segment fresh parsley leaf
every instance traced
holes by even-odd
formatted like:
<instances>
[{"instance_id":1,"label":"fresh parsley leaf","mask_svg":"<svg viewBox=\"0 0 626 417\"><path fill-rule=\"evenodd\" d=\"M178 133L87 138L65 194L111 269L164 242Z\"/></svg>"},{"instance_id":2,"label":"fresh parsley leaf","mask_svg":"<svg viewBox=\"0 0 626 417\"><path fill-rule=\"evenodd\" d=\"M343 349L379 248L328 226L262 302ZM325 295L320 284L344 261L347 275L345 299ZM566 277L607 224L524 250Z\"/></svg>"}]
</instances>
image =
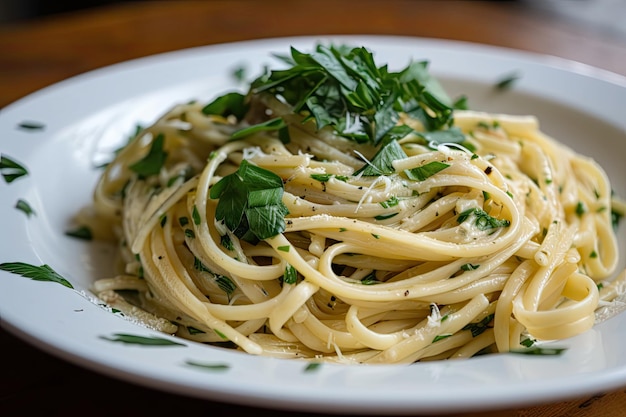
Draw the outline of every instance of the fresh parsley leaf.
<instances>
[{"instance_id":1,"label":"fresh parsley leaf","mask_svg":"<svg viewBox=\"0 0 626 417\"><path fill-rule=\"evenodd\" d=\"M170 339L152 336L143 336L128 334L117 333L112 336L114 337L107 337L101 336L102 339L114 342L118 342L128 344L147 346L186 346L185 344L177 342L170 340Z\"/></svg>"},{"instance_id":2,"label":"fresh parsley leaf","mask_svg":"<svg viewBox=\"0 0 626 417\"><path fill-rule=\"evenodd\" d=\"M151 145L151 147L147 155L142 159L130 165L129 168L136 173L142 178L146 178L150 176L159 174L160 171L164 164L168 154L163 150L165 137L163 134L158 134L154 139Z\"/></svg>"},{"instance_id":3,"label":"fresh parsley leaf","mask_svg":"<svg viewBox=\"0 0 626 417\"><path fill-rule=\"evenodd\" d=\"M228 93L217 98L202 108L202 113L206 115L218 115L226 117L226 116L233 115L238 119L242 119L248 111L248 107L245 101L245 96L240 93L232 92L233 93Z\"/></svg>"},{"instance_id":4,"label":"fresh parsley leaf","mask_svg":"<svg viewBox=\"0 0 626 417\"><path fill-rule=\"evenodd\" d=\"M10 263L4 263L0 264L0 270L7 271L37 281L45 281L58 283L66 287L74 289L73 288L72 284L56 272L49 266L45 264L40 266L35 266L30 264L19 262L14 262Z\"/></svg>"},{"instance_id":5,"label":"fresh parsley leaf","mask_svg":"<svg viewBox=\"0 0 626 417\"><path fill-rule=\"evenodd\" d=\"M424 165L414 168L405 171L408 178L415 181L423 181L441 171L450 165L445 163L436 161L432 161Z\"/></svg>"},{"instance_id":6,"label":"fresh parsley leaf","mask_svg":"<svg viewBox=\"0 0 626 417\"><path fill-rule=\"evenodd\" d=\"M270 71L255 80L251 86L251 94L266 93L271 94L292 105L295 112L314 120L318 130L330 125L339 135L361 142L369 141L376 145L380 144L399 119L399 111L405 111L416 115L429 130L439 130L452 124L453 108L450 100L438 82L428 73L428 62L413 62L399 72L390 72L386 66L377 66L372 52L362 47L351 48L345 45L329 46L318 44L312 52L307 54L291 47L291 57L280 57L290 68Z\"/></svg>"},{"instance_id":7,"label":"fresh parsley leaf","mask_svg":"<svg viewBox=\"0 0 626 417\"><path fill-rule=\"evenodd\" d=\"M22 177L28 175L28 170L24 166L12 159L4 155L0 155L0 171L6 183L10 183L17 179Z\"/></svg>"},{"instance_id":8,"label":"fresh parsley leaf","mask_svg":"<svg viewBox=\"0 0 626 417\"><path fill-rule=\"evenodd\" d=\"M354 175L362 174L364 176L373 176L388 175L396 172L393 166L393 161L407 158L406 154L397 141L392 140L380 149L374 156L371 161L367 163L361 168L354 173Z\"/></svg>"},{"instance_id":9,"label":"fresh parsley leaf","mask_svg":"<svg viewBox=\"0 0 626 417\"><path fill-rule=\"evenodd\" d=\"M284 217L288 214L288 210L282 201L282 196L284 191L282 179L272 172L251 164L247 160L243 160L237 171L220 179L210 190L210 198L219 200L216 210L216 219L224 222L227 227L238 237L250 242L255 242L256 239L262 240L276 235L285 231L285 224Z\"/></svg>"}]
</instances>

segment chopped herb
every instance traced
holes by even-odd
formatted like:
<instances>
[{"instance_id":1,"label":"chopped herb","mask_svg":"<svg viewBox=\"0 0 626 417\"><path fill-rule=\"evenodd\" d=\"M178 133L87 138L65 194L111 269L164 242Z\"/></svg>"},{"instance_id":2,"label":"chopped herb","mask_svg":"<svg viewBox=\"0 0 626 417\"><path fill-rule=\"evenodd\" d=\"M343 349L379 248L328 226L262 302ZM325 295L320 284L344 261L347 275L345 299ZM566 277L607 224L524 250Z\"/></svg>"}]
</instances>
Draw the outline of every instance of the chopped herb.
<instances>
[{"instance_id":1,"label":"chopped herb","mask_svg":"<svg viewBox=\"0 0 626 417\"><path fill-rule=\"evenodd\" d=\"M535 340L534 339L526 338L520 342L521 345L527 347L531 347L535 342Z\"/></svg>"},{"instance_id":2,"label":"chopped herb","mask_svg":"<svg viewBox=\"0 0 626 417\"><path fill-rule=\"evenodd\" d=\"M138 174L140 178L146 178L150 176L159 174L166 160L167 154L163 149L165 136L162 134L158 134L154 139L148 153L145 157L129 166L131 170Z\"/></svg>"},{"instance_id":3,"label":"chopped herb","mask_svg":"<svg viewBox=\"0 0 626 417\"><path fill-rule=\"evenodd\" d=\"M216 275L215 280L219 288L226 293L229 299L237 288L236 286L231 279L223 275Z\"/></svg>"},{"instance_id":4,"label":"chopped herb","mask_svg":"<svg viewBox=\"0 0 626 417\"><path fill-rule=\"evenodd\" d=\"M210 273L212 274L212 272L209 268L205 266L201 260L197 257L194 257L194 269L198 270L198 271Z\"/></svg>"},{"instance_id":5,"label":"chopped herb","mask_svg":"<svg viewBox=\"0 0 626 417\"><path fill-rule=\"evenodd\" d=\"M29 217L36 214L35 212L29 204L29 203L22 199L18 199L16 203L15 208L23 212Z\"/></svg>"},{"instance_id":6,"label":"chopped herb","mask_svg":"<svg viewBox=\"0 0 626 417\"><path fill-rule=\"evenodd\" d=\"M227 336L218 330L217 329L213 329L216 334L222 339L225 340L229 340Z\"/></svg>"},{"instance_id":7,"label":"chopped herb","mask_svg":"<svg viewBox=\"0 0 626 417\"><path fill-rule=\"evenodd\" d=\"M232 93L228 93L216 99L202 108L202 113L206 115L218 115L226 117L226 116L233 115L238 119L243 118L249 109L245 103L245 96L239 93L234 92Z\"/></svg>"},{"instance_id":8,"label":"chopped herb","mask_svg":"<svg viewBox=\"0 0 626 417\"><path fill-rule=\"evenodd\" d=\"M467 263L461 266L461 270L465 271L469 271L478 269L480 266L479 264L475 264Z\"/></svg>"},{"instance_id":9,"label":"chopped herb","mask_svg":"<svg viewBox=\"0 0 626 417\"><path fill-rule=\"evenodd\" d=\"M166 214L162 214L160 218L160 226L163 227L166 225L167 221L167 216Z\"/></svg>"},{"instance_id":10,"label":"chopped herb","mask_svg":"<svg viewBox=\"0 0 626 417\"><path fill-rule=\"evenodd\" d=\"M271 237L283 232L286 228L284 217L288 214L288 210L282 201L283 185L281 178L272 172L251 164L244 160L237 171L220 179L210 190L210 198L219 200L217 205L215 218L219 221L223 220L226 226L238 237L252 243Z\"/></svg>"},{"instance_id":11,"label":"chopped herb","mask_svg":"<svg viewBox=\"0 0 626 417\"><path fill-rule=\"evenodd\" d=\"M597 252L595 250L590 253L590 258L597 258L598 256Z\"/></svg>"},{"instance_id":12,"label":"chopped herb","mask_svg":"<svg viewBox=\"0 0 626 417\"><path fill-rule=\"evenodd\" d=\"M241 82L245 80L246 71L245 67L241 66L239 66L232 71L232 75L235 79L237 81Z\"/></svg>"},{"instance_id":13,"label":"chopped herb","mask_svg":"<svg viewBox=\"0 0 626 417\"><path fill-rule=\"evenodd\" d=\"M310 176L311 178L321 182L325 182L329 181L332 177L334 177L338 180L345 182L349 179L348 178L347 176L336 175L332 174L311 174Z\"/></svg>"},{"instance_id":14,"label":"chopped herb","mask_svg":"<svg viewBox=\"0 0 626 417\"><path fill-rule=\"evenodd\" d=\"M178 219L181 227L183 227L190 223L188 217L181 217Z\"/></svg>"},{"instance_id":15,"label":"chopped herb","mask_svg":"<svg viewBox=\"0 0 626 417\"><path fill-rule=\"evenodd\" d=\"M374 217L377 220L382 221L380 220L385 220L391 218L395 216L400 213L395 212L397 213L393 213L385 215L378 215Z\"/></svg>"},{"instance_id":16,"label":"chopped herb","mask_svg":"<svg viewBox=\"0 0 626 417\"><path fill-rule=\"evenodd\" d=\"M185 236L189 238L194 238L196 237L195 232L191 229L185 229L184 232Z\"/></svg>"},{"instance_id":17,"label":"chopped herb","mask_svg":"<svg viewBox=\"0 0 626 417\"><path fill-rule=\"evenodd\" d=\"M194 222L195 225L200 225L201 221L201 219L198 211L196 206L194 204L192 211L192 218Z\"/></svg>"},{"instance_id":18,"label":"chopped herb","mask_svg":"<svg viewBox=\"0 0 626 417\"><path fill-rule=\"evenodd\" d=\"M186 326L187 331L192 335L199 334L204 334L207 333L203 331L192 326Z\"/></svg>"},{"instance_id":19,"label":"chopped herb","mask_svg":"<svg viewBox=\"0 0 626 417\"><path fill-rule=\"evenodd\" d=\"M123 334L119 333L112 336L114 337L107 337L101 336L102 339L114 342L118 342L128 344L140 345L145 346L186 346L185 344L170 340L166 338L151 336L143 336L128 334Z\"/></svg>"},{"instance_id":20,"label":"chopped herb","mask_svg":"<svg viewBox=\"0 0 626 417\"><path fill-rule=\"evenodd\" d=\"M378 280L374 271L369 274L360 280L360 283L364 285L373 285L381 283L382 282Z\"/></svg>"},{"instance_id":21,"label":"chopped herb","mask_svg":"<svg viewBox=\"0 0 626 417\"><path fill-rule=\"evenodd\" d=\"M264 122L247 127L241 129L235 132L231 135L231 139L235 140L263 131L278 131L285 128L287 126L282 117L278 117Z\"/></svg>"},{"instance_id":22,"label":"chopped herb","mask_svg":"<svg viewBox=\"0 0 626 417\"><path fill-rule=\"evenodd\" d=\"M396 206L399 204L399 200L398 200L397 196L392 196L392 197L385 201L378 203L384 208L388 208Z\"/></svg>"},{"instance_id":23,"label":"chopped herb","mask_svg":"<svg viewBox=\"0 0 626 417\"><path fill-rule=\"evenodd\" d=\"M190 366L212 371L225 371L230 369L230 366L228 364L220 363L202 363L189 360L185 362L185 364Z\"/></svg>"},{"instance_id":24,"label":"chopped herb","mask_svg":"<svg viewBox=\"0 0 626 417\"><path fill-rule=\"evenodd\" d=\"M356 171L354 175L362 174L364 176L373 176L388 175L396 172L393 166L393 161L407 158L406 154L397 141L393 140L379 149L370 162L366 163L363 167Z\"/></svg>"},{"instance_id":25,"label":"chopped herb","mask_svg":"<svg viewBox=\"0 0 626 417\"><path fill-rule=\"evenodd\" d=\"M417 181L423 181L450 166L448 164L436 161L432 161L422 166L410 169L404 171L409 179Z\"/></svg>"},{"instance_id":26,"label":"chopped herb","mask_svg":"<svg viewBox=\"0 0 626 417\"><path fill-rule=\"evenodd\" d=\"M295 284L297 280L297 270L291 265L287 265L285 269L285 272L283 276L283 282L287 284Z\"/></svg>"},{"instance_id":27,"label":"chopped herb","mask_svg":"<svg viewBox=\"0 0 626 417\"><path fill-rule=\"evenodd\" d=\"M18 128L26 130L34 131L37 130L42 130L45 128L45 124L41 123L42 122L30 121L23 121L18 124Z\"/></svg>"},{"instance_id":28,"label":"chopped herb","mask_svg":"<svg viewBox=\"0 0 626 417\"><path fill-rule=\"evenodd\" d=\"M221 245L228 250L231 251L235 248L231 239L228 235L222 235L220 239Z\"/></svg>"},{"instance_id":29,"label":"chopped herb","mask_svg":"<svg viewBox=\"0 0 626 417\"><path fill-rule=\"evenodd\" d=\"M624 215L625 214L616 210L617 209L612 209L611 212L611 218L614 231L617 231L620 222Z\"/></svg>"},{"instance_id":30,"label":"chopped herb","mask_svg":"<svg viewBox=\"0 0 626 417\"><path fill-rule=\"evenodd\" d=\"M466 210L458 215L457 222L460 224L467 220L473 215L475 219L475 224L479 230L486 230L494 228L505 227L510 226L510 221L505 219L497 219L491 216L481 209L476 208L472 208Z\"/></svg>"},{"instance_id":31,"label":"chopped herb","mask_svg":"<svg viewBox=\"0 0 626 417\"><path fill-rule=\"evenodd\" d=\"M463 330L467 330L471 331L473 337L476 337L484 332L490 326L488 326L492 321L494 317L494 314L490 314L478 322L474 323L470 323L463 327Z\"/></svg>"},{"instance_id":32,"label":"chopped herb","mask_svg":"<svg viewBox=\"0 0 626 417\"><path fill-rule=\"evenodd\" d=\"M19 262L15 262L11 263L4 263L0 264L0 270L6 271L37 281L45 281L58 283L69 288L73 288L72 284L56 272L49 266L46 264L39 266L35 266L30 264Z\"/></svg>"},{"instance_id":33,"label":"chopped herb","mask_svg":"<svg viewBox=\"0 0 626 417\"><path fill-rule=\"evenodd\" d=\"M519 354L531 355L546 356L550 356L559 355L566 351L566 348L556 348L542 347L532 346L532 347L520 349L514 349L510 350L510 353Z\"/></svg>"},{"instance_id":34,"label":"chopped herb","mask_svg":"<svg viewBox=\"0 0 626 417\"><path fill-rule=\"evenodd\" d=\"M499 80L497 81L495 85L495 89L501 91L510 89L516 81L520 78L519 74L515 73L513 73L503 77Z\"/></svg>"},{"instance_id":35,"label":"chopped herb","mask_svg":"<svg viewBox=\"0 0 626 417\"><path fill-rule=\"evenodd\" d=\"M587 211L583 202L579 201L576 206L575 211L576 215L580 217Z\"/></svg>"},{"instance_id":36,"label":"chopped herb","mask_svg":"<svg viewBox=\"0 0 626 417\"><path fill-rule=\"evenodd\" d=\"M24 166L12 159L4 155L0 155L0 171L6 183L10 183L17 179L22 177L28 175L28 170Z\"/></svg>"},{"instance_id":37,"label":"chopped herb","mask_svg":"<svg viewBox=\"0 0 626 417\"><path fill-rule=\"evenodd\" d=\"M65 232L66 235L72 237L87 240L91 240L93 239L93 235L90 228L86 226L80 226L75 229L71 230Z\"/></svg>"},{"instance_id":38,"label":"chopped herb","mask_svg":"<svg viewBox=\"0 0 626 417\"><path fill-rule=\"evenodd\" d=\"M304 372L311 372L319 370L321 367L321 363L317 362L311 362L307 364L304 369Z\"/></svg>"},{"instance_id":39,"label":"chopped herb","mask_svg":"<svg viewBox=\"0 0 626 417\"><path fill-rule=\"evenodd\" d=\"M380 235L372 233L370 234L376 239L380 239Z\"/></svg>"},{"instance_id":40,"label":"chopped herb","mask_svg":"<svg viewBox=\"0 0 626 417\"><path fill-rule=\"evenodd\" d=\"M289 245L284 245L286 246L281 246L277 247L277 249L284 252L288 252L290 251L290 247L292 246Z\"/></svg>"},{"instance_id":41,"label":"chopped herb","mask_svg":"<svg viewBox=\"0 0 626 417\"><path fill-rule=\"evenodd\" d=\"M451 334L445 334L441 335L436 335L432 342L433 343L434 343L441 340L445 339L453 335Z\"/></svg>"},{"instance_id":42,"label":"chopped herb","mask_svg":"<svg viewBox=\"0 0 626 417\"><path fill-rule=\"evenodd\" d=\"M429 130L437 130L451 125L453 112L451 101L439 84L428 72L428 62L413 62L399 72L390 72L386 66L377 67L371 52L364 48L350 48L346 46L330 46L319 45L308 55L291 47L291 56L280 57L290 68L268 72L254 81L251 89L252 93L264 92L279 96L293 107L296 113L305 114L316 122L317 130L329 125L340 135L359 142L370 141L376 145L394 128L399 118L399 112L404 111L419 119Z\"/></svg>"}]
</instances>

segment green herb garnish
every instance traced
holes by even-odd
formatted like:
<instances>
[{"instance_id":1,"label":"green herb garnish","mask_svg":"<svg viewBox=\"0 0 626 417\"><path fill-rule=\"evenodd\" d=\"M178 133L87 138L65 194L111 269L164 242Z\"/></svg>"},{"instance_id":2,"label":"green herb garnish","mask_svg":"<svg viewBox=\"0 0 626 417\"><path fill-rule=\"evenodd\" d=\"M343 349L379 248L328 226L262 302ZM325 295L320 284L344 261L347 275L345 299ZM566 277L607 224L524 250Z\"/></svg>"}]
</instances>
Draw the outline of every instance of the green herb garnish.
<instances>
[{"instance_id":1,"label":"green herb garnish","mask_svg":"<svg viewBox=\"0 0 626 417\"><path fill-rule=\"evenodd\" d=\"M295 284L297 280L297 270L291 265L287 265L286 269L285 267L285 272L283 276L283 282L287 284Z\"/></svg>"},{"instance_id":2,"label":"green herb garnish","mask_svg":"<svg viewBox=\"0 0 626 417\"><path fill-rule=\"evenodd\" d=\"M505 219L497 219L491 216L481 209L476 208L472 208L466 210L459 214L457 221L460 224L472 217L475 219L474 223L479 230L485 230L502 227L506 227L510 226L510 221Z\"/></svg>"},{"instance_id":3,"label":"green herb garnish","mask_svg":"<svg viewBox=\"0 0 626 417\"><path fill-rule=\"evenodd\" d=\"M35 266L30 264L19 262L14 262L10 263L4 263L0 264L0 270L6 271L37 281L45 281L58 283L66 287L73 288L72 284L60 275L49 266L45 264L40 266Z\"/></svg>"},{"instance_id":4,"label":"green herb garnish","mask_svg":"<svg viewBox=\"0 0 626 417\"><path fill-rule=\"evenodd\" d=\"M36 214L28 202L22 199L18 199L16 203L15 208L23 212L29 217Z\"/></svg>"},{"instance_id":5,"label":"green herb garnish","mask_svg":"<svg viewBox=\"0 0 626 417\"><path fill-rule=\"evenodd\" d=\"M185 364L190 366L199 368L212 371L225 371L230 369L230 365L222 363L202 363L189 360L185 362Z\"/></svg>"},{"instance_id":6,"label":"green herb garnish","mask_svg":"<svg viewBox=\"0 0 626 417\"><path fill-rule=\"evenodd\" d=\"M10 183L17 179L22 177L28 175L28 170L24 166L12 159L4 155L0 155L0 171L6 183Z\"/></svg>"},{"instance_id":7,"label":"green herb garnish","mask_svg":"<svg viewBox=\"0 0 626 417\"><path fill-rule=\"evenodd\" d=\"M129 166L131 170L138 174L140 178L146 178L150 176L159 174L165 162L168 153L163 150L165 138L163 134L158 134L154 139L151 145L151 147L148 153L145 157Z\"/></svg>"},{"instance_id":8,"label":"green herb garnish","mask_svg":"<svg viewBox=\"0 0 626 417\"><path fill-rule=\"evenodd\" d=\"M92 240L93 236L92 232L90 228L86 226L80 226L76 228L71 230L66 231L65 234L68 236L80 239L88 240Z\"/></svg>"},{"instance_id":9,"label":"green herb garnish","mask_svg":"<svg viewBox=\"0 0 626 417\"><path fill-rule=\"evenodd\" d=\"M446 168L450 166L444 162L433 161L419 167L413 168L405 171L406 175L411 179L417 181L423 181L431 176L432 176Z\"/></svg>"},{"instance_id":10,"label":"green herb garnish","mask_svg":"<svg viewBox=\"0 0 626 417\"><path fill-rule=\"evenodd\" d=\"M102 339L114 342L118 342L128 344L140 345L145 346L186 346L185 344L173 341L172 340L160 337L150 336L149 337L129 334L123 334L119 333L112 336L114 337L107 337L101 336Z\"/></svg>"},{"instance_id":11,"label":"green herb garnish","mask_svg":"<svg viewBox=\"0 0 626 417\"><path fill-rule=\"evenodd\" d=\"M331 46L318 45L311 53L303 53L292 47L290 56L277 57L288 64L290 68L272 71L256 79L252 84L251 92L255 94L263 92L279 96L293 107L295 112L314 120L318 130L330 125L339 135L361 142L369 141L376 145L395 127L402 111L420 120L428 130L437 130L449 127L452 123L452 102L437 81L429 74L427 61L411 63L400 72L390 72L386 66L377 66L372 53L363 47Z\"/></svg>"},{"instance_id":12,"label":"green herb garnish","mask_svg":"<svg viewBox=\"0 0 626 417\"><path fill-rule=\"evenodd\" d=\"M254 242L275 236L285 230L285 224L284 217L288 214L288 210L282 201L283 185L281 178L272 172L251 164L245 159L236 172L224 177L211 188L209 196L213 199L219 199L215 216L218 221L223 221L226 226L238 237L249 242Z\"/></svg>"}]
</instances>

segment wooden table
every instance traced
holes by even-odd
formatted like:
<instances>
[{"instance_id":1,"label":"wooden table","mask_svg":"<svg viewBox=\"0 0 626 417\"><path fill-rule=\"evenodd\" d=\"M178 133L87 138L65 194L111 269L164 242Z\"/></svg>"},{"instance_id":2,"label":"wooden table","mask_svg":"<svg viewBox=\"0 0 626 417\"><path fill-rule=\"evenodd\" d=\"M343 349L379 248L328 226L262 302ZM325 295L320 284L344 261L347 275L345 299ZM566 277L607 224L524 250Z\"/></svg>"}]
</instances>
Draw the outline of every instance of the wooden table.
<instances>
[{"instance_id":1,"label":"wooden table","mask_svg":"<svg viewBox=\"0 0 626 417\"><path fill-rule=\"evenodd\" d=\"M129 2L0 26L0 108L38 89L80 73L133 58L184 48L232 41L281 36L331 34L390 34L462 40L520 49L563 57L626 75L626 40L621 35L604 32L599 27L580 25L556 15L547 15L518 2L371 0L352 1L332 0L298 1L211 0L203 2ZM194 413L222 415L288 416L304 414L258 409L204 401L159 392L106 377L65 362L29 345L5 330L0 330L3 364L0 374L0 415L88 415L99 416L124 415L190 415ZM617 417L626 415L626 387L620 390L554 404L542 404L527 408L468 414L463 416Z\"/></svg>"}]
</instances>

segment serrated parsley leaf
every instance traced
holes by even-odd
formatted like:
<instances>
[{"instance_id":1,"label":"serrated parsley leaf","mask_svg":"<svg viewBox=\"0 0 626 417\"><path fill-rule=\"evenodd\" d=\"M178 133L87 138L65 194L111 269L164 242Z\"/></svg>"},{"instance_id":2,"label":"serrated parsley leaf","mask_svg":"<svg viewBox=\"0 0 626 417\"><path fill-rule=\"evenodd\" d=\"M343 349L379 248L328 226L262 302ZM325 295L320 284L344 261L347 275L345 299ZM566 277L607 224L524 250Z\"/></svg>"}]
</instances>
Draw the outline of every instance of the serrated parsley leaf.
<instances>
[{"instance_id":1,"label":"serrated parsley leaf","mask_svg":"<svg viewBox=\"0 0 626 417\"><path fill-rule=\"evenodd\" d=\"M0 171L6 183L10 183L17 179L22 177L28 175L28 170L24 166L12 159L4 155L0 155Z\"/></svg>"},{"instance_id":2,"label":"serrated parsley leaf","mask_svg":"<svg viewBox=\"0 0 626 417\"><path fill-rule=\"evenodd\" d=\"M170 339L152 336L151 337L128 334L117 333L112 336L114 337L107 337L101 336L102 339L114 342L118 342L128 344L147 346L186 346L185 344L177 342L170 340Z\"/></svg>"},{"instance_id":3,"label":"serrated parsley leaf","mask_svg":"<svg viewBox=\"0 0 626 417\"><path fill-rule=\"evenodd\" d=\"M37 281L45 281L58 283L66 287L73 289L72 284L56 272L48 265L35 266L30 264L19 262L14 262L10 263L4 263L0 264L0 270L7 271Z\"/></svg>"},{"instance_id":4,"label":"serrated parsley leaf","mask_svg":"<svg viewBox=\"0 0 626 417\"><path fill-rule=\"evenodd\" d=\"M337 134L360 142L370 141L377 146L399 120L399 111L415 114L428 130L439 130L452 125L453 106L440 84L428 73L427 62L414 62L399 72L390 72L386 65L377 67L372 52L363 47L333 46L318 45L311 53L307 54L291 48L291 56L281 58L290 68L271 71L256 79L251 86L251 94L267 93L278 97L292 106L295 112L315 120L318 130L330 125Z\"/></svg>"},{"instance_id":5,"label":"serrated parsley leaf","mask_svg":"<svg viewBox=\"0 0 626 417\"><path fill-rule=\"evenodd\" d=\"M254 242L256 238L262 240L276 235L285 231L285 223L284 219L289 211L282 201L282 197L284 190L282 180L279 176L270 171L251 164L247 160L243 160L237 171L220 179L210 190L210 198L219 199L215 216L218 221L222 221L238 237L250 242Z\"/></svg>"}]
</instances>

